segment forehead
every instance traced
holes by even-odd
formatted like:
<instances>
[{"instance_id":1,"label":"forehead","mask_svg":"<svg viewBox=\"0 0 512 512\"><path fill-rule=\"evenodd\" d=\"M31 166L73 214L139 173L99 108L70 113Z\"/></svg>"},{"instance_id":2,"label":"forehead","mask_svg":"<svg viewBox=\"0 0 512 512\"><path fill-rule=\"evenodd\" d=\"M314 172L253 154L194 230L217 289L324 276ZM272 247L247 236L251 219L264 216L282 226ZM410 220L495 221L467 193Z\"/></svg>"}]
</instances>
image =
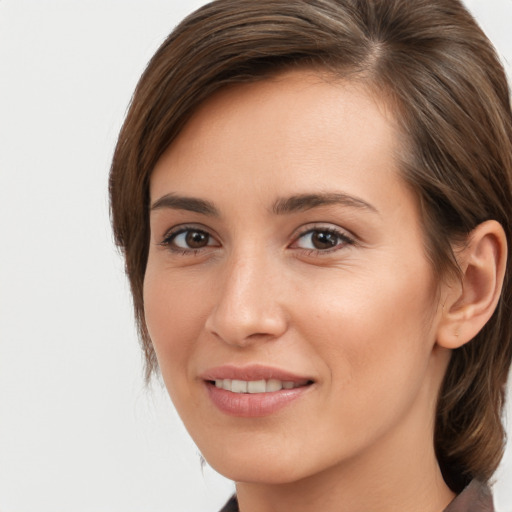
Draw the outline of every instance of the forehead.
<instances>
[{"instance_id":1,"label":"forehead","mask_svg":"<svg viewBox=\"0 0 512 512\"><path fill-rule=\"evenodd\" d=\"M157 163L151 177L151 199L162 193L207 189L221 181L226 192L249 182L254 185L253 193L271 184L281 189L283 194L307 191L311 186L328 187L333 177L347 177L347 187L356 177L360 188L374 180L376 172L397 177L396 153L399 137L393 118L383 101L368 92L367 88L358 83L338 80L329 75L308 71L295 71L281 74L259 82L233 85L223 89L204 102L198 109Z\"/></svg>"}]
</instances>

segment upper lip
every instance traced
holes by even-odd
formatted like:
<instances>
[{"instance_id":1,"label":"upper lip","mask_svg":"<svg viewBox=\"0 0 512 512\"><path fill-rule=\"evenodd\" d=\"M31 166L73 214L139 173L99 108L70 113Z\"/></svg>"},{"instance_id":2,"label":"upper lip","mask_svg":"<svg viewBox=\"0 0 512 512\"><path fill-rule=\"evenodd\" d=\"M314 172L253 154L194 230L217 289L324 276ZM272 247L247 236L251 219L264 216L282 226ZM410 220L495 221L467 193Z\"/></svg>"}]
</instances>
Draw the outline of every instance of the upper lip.
<instances>
[{"instance_id":1,"label":"upper lip","mask_svg":"<svg viewBox=\"0 0 512 512\"><path fill-rule=\"evenodd\" d=\"M210 368L200 374L200 378L207 381L211 381L223 379L229 379L250 381L275 379L282 381L287 381L297 383L306 383L314 380L309 377L302 375L298 375L283 369L259 364L252 364L243 366L225 365Z\"/></svg>"}]
</instances>

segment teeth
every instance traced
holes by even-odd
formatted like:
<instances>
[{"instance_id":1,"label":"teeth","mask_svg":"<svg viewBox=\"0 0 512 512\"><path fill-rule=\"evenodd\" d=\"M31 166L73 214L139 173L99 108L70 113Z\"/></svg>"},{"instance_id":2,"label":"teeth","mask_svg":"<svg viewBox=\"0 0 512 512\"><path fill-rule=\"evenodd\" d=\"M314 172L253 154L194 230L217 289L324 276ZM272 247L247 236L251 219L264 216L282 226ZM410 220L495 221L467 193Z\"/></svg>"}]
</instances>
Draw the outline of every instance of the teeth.
<instances>
[{"instance_id":1,"label":"teeth","mask_svg":"<svg viewBox=\"0 0 512 512\"><path fill-rule=\"evenodd\" d=\"M275 379L264 380L248 381L233 379L219 379L215 381L215 387L236 393L259 393L280 391L282 389L292 389L301 385L292 381L282 381Z\"/></svg>"},{"instance_id":2,"label":"teeth","mask_svg":"<svg viewBox=\"0 0 512 512\"><path fill-rule=\"evenodd\" d=\"M247 393L247 389L248 385L247 381L237 380L232 380L231 383L231 391L235 393Z\"/></svg>"},{"instance_id":3,"label":"teeth","mask_svg":"<svg viewBox=\"0 0 512 512\"><path fill-rule=\"evenodd\" d=\"M247 384L247 392L250 393L264 393L266 390L266 384L265 380L260 380L258 381L248 381Z\"/></svg>"},{"instance_id":4,"label":"teeth","mask_svg":"<svg viewBox=\"0 0 512 512\"><path fill-rule=\"evenodd\" d=\"M281 381L274 379L269 379L266 384L266 392L273 392L281 390L283 386Z\"/></svg>"}]
</instances>

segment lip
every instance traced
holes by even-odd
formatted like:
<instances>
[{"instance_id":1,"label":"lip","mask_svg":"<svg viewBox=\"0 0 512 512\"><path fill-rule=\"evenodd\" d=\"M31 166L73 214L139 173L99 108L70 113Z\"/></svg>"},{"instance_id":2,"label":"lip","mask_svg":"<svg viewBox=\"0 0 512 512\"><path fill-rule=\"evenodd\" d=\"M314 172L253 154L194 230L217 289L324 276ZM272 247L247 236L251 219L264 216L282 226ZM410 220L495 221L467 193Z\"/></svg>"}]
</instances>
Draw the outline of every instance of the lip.
<instances>
[{"instance_id":1,"label":"lip","mask_svg":"<svg viewBox=\"0 0 512 512\"><path fill-rule=\"evenodd\" d=\"M200 378L207 381L213 381L219 379L257 380L263 380L275 379L283 381L291 381L295 383L300 383L306 381L314 381L310 376L302 375L298 375L282 369L258 364L252 364L244 366L225 365L212 368L207 370L200 374Z\"/></svg>"},{"instance_id":2,"label":"lip","mask_svg":"<svg viewBox=\"0 0 512 512\"><path fill-rule=\"evenodd\" d=\"M289 405L305 395L312 387L314 380L306 376L301 376L282 369L255 364L247 366L226 365L208 369L199 376L203 381L208 397L221 412L230 416L249 418L264 417L275 413ZM282 389L278 391L262 393L236 393L215 387L214 381L219 379L256 380L265 380L274 379L293 382L300 386L290 389Z\"/></svg>"}]
</instances>

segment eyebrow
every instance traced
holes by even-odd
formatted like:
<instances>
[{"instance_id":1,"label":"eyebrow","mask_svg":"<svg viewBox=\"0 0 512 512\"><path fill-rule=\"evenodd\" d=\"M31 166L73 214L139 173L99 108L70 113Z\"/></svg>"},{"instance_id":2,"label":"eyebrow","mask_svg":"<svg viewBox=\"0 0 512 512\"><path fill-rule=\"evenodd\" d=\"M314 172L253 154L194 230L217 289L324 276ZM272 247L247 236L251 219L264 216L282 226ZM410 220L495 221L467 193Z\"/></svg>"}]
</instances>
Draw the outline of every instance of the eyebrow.
<instances>
[{"instance_id":1,"label":"eyebrow","mask_svg":"<svg viewBox=\"0 0 512 512\"><path fill-rule=\"evenodd\" d=\"M218 217L219 213L216 207L209 201L197 198L181 196L169 193L156 200L150 207L150 211L153 211L166 208L189 211L205 215Z\"/></svg>"},{"instance_id":2,"label":"eyebrow","mask_svg":"<svg viewBox=\"0 0 512 512\"><path fill-rule=\"evenodd\" d=\"M379 214L378 210L371 204L359 198L343 193L316 193L312 194L300 194L285 198L278 199L274 204L272 208L273 213L280 215L294 213L304 211L322 206L335 205L341 205L354 208L366 210Z\"/></svg>"},{"instance_id":3,"label":"eyebrow","mask_svg":"<svg viewBox=\"0 0 512 512\"><path fill-rule=\"evenodd\" d=\"M318 207L331 205L335 204L355 208L367 210L374 213L379 213L377 209L369 203L359 198L343 193L315 193L313 194L299 194L277 200L272 207L272 212L277 215L284 215L304 211ZM184 196L179 196L170 192L157 200L150 206L150 211L168 208L171 209L184 210L210 216L219 217L219 212L212 202L202 199Z\"/></svg>"}]
</instances>

